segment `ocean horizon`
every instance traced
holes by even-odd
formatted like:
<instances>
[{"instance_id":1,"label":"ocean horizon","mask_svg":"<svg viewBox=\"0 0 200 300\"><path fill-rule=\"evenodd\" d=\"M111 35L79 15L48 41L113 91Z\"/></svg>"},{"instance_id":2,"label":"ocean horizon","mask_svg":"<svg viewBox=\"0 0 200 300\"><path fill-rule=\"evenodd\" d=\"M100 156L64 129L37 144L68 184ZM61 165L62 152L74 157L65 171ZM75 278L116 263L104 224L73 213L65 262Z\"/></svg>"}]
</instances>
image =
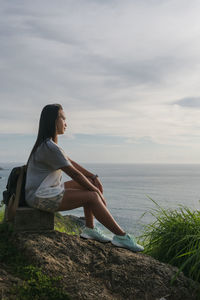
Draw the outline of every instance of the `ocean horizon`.
<instances>
[{"instance_id":1,"label":"ocean horizon","mask_svg":"<svg viewBox=\"0 0 200 300\"><path fill-rule=\"evenodd\" d=\"M107 201L107 205L113 216L119 224L122 227L128 232L137 236L141 235L145 228L144 226L155 220L150 211L156 208L154 201L160 206L164 208L176 209L180 206L186 206L192 209L199 209L200 205L200 188L199 184L200 172L200 164L145 164L124 164L120 163L116 164L100 163L82 163L82 166L94 173L98 174L104 188L104 195ZM6 184L10 171L14 166L23 165L23 163L0 163L3 170L0 170L0 192L1 196ZM61 213L64 215L69 214L74 215L79 217L83 215L83 209L79 208ZM96 221L97 226L100 226L108 235L110 233ZM63 180L70 180L71 178L63 174Z\"/></svg>"}]
</instances>

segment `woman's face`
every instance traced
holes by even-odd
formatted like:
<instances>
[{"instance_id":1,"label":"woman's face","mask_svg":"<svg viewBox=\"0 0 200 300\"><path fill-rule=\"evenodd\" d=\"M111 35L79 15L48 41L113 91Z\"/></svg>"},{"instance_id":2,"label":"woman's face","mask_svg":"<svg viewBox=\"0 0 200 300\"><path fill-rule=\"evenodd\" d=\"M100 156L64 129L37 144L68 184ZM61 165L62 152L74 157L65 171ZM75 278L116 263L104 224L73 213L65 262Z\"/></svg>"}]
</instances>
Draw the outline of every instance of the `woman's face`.
<instances>
[{"instance_id":1,"label":"woman's face","mask_svg":"<svg viewBox=\"0 0 200 300\"><path fill-rule=\"evenodd\" d=\"M65 114L63 110L59 110L58 113L58 117L56 121L56 132L59 136L59 134L64 134L65 130L67 127Z\"/></svg>"}]
</instances>

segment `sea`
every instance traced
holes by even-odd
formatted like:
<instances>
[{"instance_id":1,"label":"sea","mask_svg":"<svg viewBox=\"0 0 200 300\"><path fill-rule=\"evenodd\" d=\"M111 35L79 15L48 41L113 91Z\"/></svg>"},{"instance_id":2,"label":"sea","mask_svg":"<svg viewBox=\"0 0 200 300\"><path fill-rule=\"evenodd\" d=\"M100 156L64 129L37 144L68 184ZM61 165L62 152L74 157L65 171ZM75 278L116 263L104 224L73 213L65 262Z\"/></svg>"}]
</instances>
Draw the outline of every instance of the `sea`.
<instances>
[{"instance_id":1,"label":"sea","mask_svg":"<svg viewBox=\"0 0 200 300\"><path fill-rule=\"evenodd\" d=\"M158 205L164 208L177 209L183 205L193 210L198 210L200 207L200 164L99 164L85 164L81 165L93 173L98 175L103 185L104 193L107 202L107 206L114 218L125 231L138 237L144 233L147 225L155 221L154 213ZM2 197L2 192L5 188L9 173L14 166L23 165L20 163L0 163L0 167L4 168L0 172L0 201ZM69 214L79 217L83 216L83 209L79 208L70 211L62 212L63 215ZM105 233L110 234L110 232L106 229L96 220L96 226L101 228ZM64 173L63 180L71 180Z\"/></svg>"}]
</instances>

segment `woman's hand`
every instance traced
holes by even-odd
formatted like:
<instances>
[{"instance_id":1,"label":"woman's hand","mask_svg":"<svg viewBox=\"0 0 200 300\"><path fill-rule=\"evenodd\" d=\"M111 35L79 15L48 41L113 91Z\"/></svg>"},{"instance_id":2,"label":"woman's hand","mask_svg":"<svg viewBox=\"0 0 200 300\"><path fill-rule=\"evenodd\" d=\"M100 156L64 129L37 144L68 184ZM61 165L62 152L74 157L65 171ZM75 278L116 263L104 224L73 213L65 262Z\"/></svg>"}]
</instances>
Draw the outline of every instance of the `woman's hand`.
<instances>
[{"instance_id":1,"label":"woman's hand","mask_svg":"<svg viewBox=\"0 0 200 300\"><path fill-rule=\"evenodd\" d=\"M99 177L95 177L94 181L93 179L93 184L99 189L102 194L103 194L103 187L99 179L97 178Z\"/></svg>"},{"instance_id":2,"label":"woman's hand","mask_svg":"<svg viewBox=\"0 0 200 300\"><path fill-rule=\"evenodd\" d=\"M94 186L98 188L101 193L103 194L103 187L100 181L96 176L95 179L92 179L88 177L88 179Z\"/></svg>"}]
</instances>

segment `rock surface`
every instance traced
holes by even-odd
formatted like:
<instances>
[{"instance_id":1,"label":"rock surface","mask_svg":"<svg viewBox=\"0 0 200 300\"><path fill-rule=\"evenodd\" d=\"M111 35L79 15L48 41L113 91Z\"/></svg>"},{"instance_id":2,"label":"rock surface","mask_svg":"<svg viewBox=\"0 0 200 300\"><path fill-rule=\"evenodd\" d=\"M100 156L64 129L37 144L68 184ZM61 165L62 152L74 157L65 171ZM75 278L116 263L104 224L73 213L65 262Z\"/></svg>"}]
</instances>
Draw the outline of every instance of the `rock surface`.
<instances>
[{"instance_id":1,"label":"rock surface","mask_svg":"<svg viewBox=\"0 0 200 300\"><path fill-rule=\"evenodd\" d=\"M14 243L24 254L30 262L41 267L48 275L57 276L62 276L62 281L66 291L71 295L71 299L85 299L89 300L102 299L125 300L123 299L138 300L154 300L158 299L175 300L190 300L197 299L197 292L195 292L197 285L191 286L192 282L181 273L173 285L170 285L170 281L177 271L177 268L171 266L160 262L148 256L141 253L132 253L131 251L114 247L111 243L105 244L95 241L81 239L77 236L69 235L55 231L43 233L16 233L13 237ZM9 288L9 285L18 280L7 273L1 265L0 278L0 289L4 286L4 291Z\"/></svg>"}]
</instances>

